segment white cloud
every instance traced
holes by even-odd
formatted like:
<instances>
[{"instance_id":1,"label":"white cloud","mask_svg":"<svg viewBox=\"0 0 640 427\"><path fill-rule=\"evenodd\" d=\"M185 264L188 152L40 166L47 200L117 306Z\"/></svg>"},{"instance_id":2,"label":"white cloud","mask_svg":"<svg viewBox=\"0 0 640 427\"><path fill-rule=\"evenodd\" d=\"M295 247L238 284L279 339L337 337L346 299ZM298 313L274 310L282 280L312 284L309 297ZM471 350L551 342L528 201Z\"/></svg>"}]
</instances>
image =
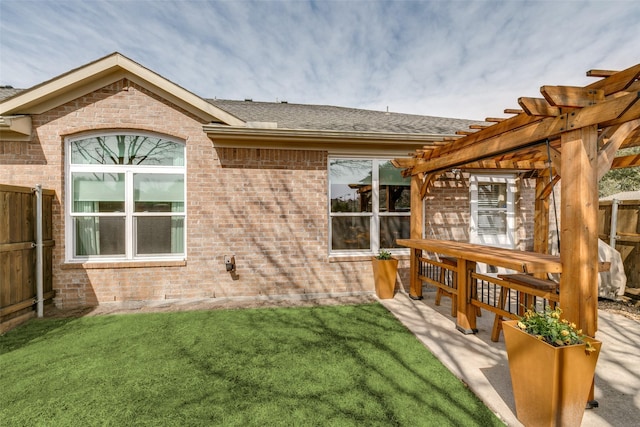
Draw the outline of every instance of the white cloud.
<instances>
[{"instance_id":1,"label":"white cloud","mask_svg":"<svg viewBox=\"0 0 640 427\"><path fill-rule=\"evenodd\" d=\"M343 106L477 119L501 115L504 108L517 108L518 96L540 96L539 87L544 84L584 85L591 81L583 73L592 68L622 69L640 62L640 3L633 1L392 1L272 1L268 2L222 1L25 1L5 0L0 3L0 83L27 88L108 54L116 50L202 97L210 97L339 105Z\"/></svg>"}]
</instances>

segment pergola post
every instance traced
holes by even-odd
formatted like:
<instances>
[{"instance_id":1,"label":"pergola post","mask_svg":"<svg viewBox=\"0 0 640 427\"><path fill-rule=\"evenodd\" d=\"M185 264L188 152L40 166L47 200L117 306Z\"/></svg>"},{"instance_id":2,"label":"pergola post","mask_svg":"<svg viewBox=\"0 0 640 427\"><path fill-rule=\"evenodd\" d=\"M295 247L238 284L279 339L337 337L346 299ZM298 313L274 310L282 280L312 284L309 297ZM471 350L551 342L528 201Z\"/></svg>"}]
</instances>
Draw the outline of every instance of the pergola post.
<instances>
[{"instance_id":1,"label":"pergola post","mask_svg":"<svg viewBox=\"0 0 640 427\"><path fill-rule=\"evenodd\" d=\"M561 170L561 246L560 255L563 268L560 284L560 306L563 310L563 317L574 323L588 335L594 337L597 329L597 302L598 242L597 222L598 204L597 165L597 125L592 125L561 134L562 155Z\"/></svg>"},{"instance_id":2,"label":"pergola post","mask_svg":"<svg viewBox=\"0 0 640 427\"><path fill-rule=\"evenodd\" d=\"M421 194L421 188L423 180L420 173L411 177L411 214L410 235L411 239L422 239L423 235L423 209L423 202ZM422 283L419 277L419 258L422 254L421 250L412 248L410 260L410 297L416 299L422 299Z\"/></svg>"}]
</instances>

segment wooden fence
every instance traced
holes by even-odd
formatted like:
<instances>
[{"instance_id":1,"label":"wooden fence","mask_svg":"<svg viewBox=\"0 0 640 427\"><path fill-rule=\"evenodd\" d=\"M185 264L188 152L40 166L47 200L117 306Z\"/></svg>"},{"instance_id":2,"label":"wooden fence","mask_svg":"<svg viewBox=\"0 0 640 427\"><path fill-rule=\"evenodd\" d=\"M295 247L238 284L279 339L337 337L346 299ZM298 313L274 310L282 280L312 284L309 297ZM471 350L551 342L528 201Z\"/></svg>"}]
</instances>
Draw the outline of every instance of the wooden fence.
<instances>
[{"instance_id":1,"label":"wooden fence","mask_svg":"<svg viewBox=\"0 0 640 427\"><path fill-rule=\"evenodd\" d=\"M0 185L0 333L10 328L24 319L34 316L36 304L36 224L37 200L35 191L31 188ZM52 288L52 255L54 243L52 236L52 207L54 195L53 190L42 190L43 209L42 213L43 247L43 292L45 300L51 300L54 295Z\"/></svg>"},{"instance_id":2,"label":"wooden fence","mask_svg":"<svg viewBox=\"0 0 640 427\"><path fill-rule=\"evenodd\" d=\"M627 288L640 288L640 200L617 200L617 205L612 201L601 201L599 204L599 238L609 244L612 232L611 228L612 220L612 215L616 216L615 223L617 224L614 236L615 242L615 249L620 252L624 265L625 272L627 276Z\"/></svg>"}]
</instances>

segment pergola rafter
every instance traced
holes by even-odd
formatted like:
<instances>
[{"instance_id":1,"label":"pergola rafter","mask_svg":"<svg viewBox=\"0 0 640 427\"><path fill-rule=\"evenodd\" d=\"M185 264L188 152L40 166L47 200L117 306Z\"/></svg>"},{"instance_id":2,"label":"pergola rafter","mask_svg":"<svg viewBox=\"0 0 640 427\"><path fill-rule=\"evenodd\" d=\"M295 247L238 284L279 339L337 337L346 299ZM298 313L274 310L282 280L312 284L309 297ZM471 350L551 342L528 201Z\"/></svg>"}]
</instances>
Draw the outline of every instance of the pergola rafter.
<instances>
[{"instance_id":1,"label":"pergola rafter","mask_svg":"<svg viewBox=\"0 0 640 427\"><path fill-rule=\"evenodd\" d=\"M534 251L547 252L548 218L548 198L556 182L560 181L562 198L560 205L561 227L560 233L562 244L560 256L562 265L560 303L568 320L576 323L592 337L597 329L597 278L598 266L597 239L598 181L609 169L640 166L640 155L616 156L620 149L640 146L640 63L622 71L590 70L586 75L601 79L584 87L546 85L541 87L542 98L519 98L520 109L509 109L504 112L514 116L504 119L487 119L488 125L473 125L469 131L458 132L463 136L454 140L444 140L416 151L412 158L393 160L396 167L402 168L404 176L412 176L412 189L418 192L412 199L412 239L420 239L423 227L421 203L436 177L453 168L472 169L515 170L537 178ZM412 251L412 267L415 263L416 251ZM412 282L412 289L419 285ZM572 178L562 180L562 176Z\"/></svg>"}]
</instances>

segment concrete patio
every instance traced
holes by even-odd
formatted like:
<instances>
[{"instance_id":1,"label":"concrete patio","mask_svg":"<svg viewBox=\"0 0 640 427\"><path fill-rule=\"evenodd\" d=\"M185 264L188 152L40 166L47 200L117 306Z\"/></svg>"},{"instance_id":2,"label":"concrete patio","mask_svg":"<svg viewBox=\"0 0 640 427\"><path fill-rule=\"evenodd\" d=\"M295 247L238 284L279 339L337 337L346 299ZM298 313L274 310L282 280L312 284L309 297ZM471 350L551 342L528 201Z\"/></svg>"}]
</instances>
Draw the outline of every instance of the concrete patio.
<instances>
[{"instance_id":1,"label":"concrete patio","mask_svg":"<svg viewBox=\"0 0 640 427\"><path fill-rule=\"evenodd\" d=\"M516 417L507 357L502 334L498 343L490 341L490 336L494 318L493 314L484 311L478 321L478 333L474 335L464 335L455 329L455 319L450 316L450 299L444 298L440 307L434 304L435 292L424 291L424 300L419 301L411 300L404 291L400 291L392 298L379 301L400 320L448 368L466 384L489 407L509 426L522 426ZM597 408L585 410L582 427L616 426L637 426L640 422L640 323L620 315L599 310L598 332L596 336L603 344L596 371L595 397L599 404Z\"/></svg>"}]
</instances>

